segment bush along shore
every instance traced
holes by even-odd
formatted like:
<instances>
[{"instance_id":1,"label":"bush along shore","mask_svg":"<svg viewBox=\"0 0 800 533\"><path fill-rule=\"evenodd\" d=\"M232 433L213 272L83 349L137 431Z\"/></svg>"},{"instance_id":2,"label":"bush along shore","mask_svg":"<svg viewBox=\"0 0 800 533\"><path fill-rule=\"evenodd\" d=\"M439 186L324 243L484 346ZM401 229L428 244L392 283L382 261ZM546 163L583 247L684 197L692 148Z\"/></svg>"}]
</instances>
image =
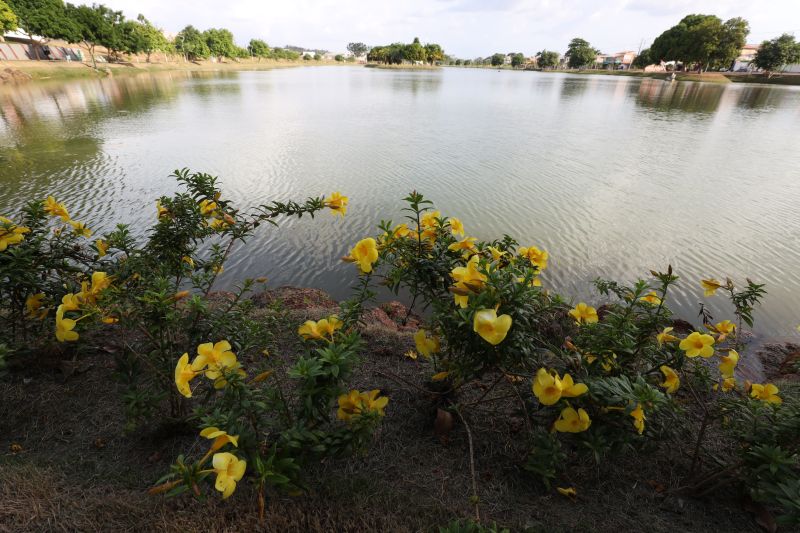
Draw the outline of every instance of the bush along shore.
<instances>
[{"instance_id":1,"label":"bush along shore","mask_svg":"<svg viewBox=\"0 0 800 533\"><path fill-rule=\"evenodd\" d=\"M353 296L340 304L314 289L266 289L267 278L245 279L225 293L213 289L232 252L246 253L250 234L273 229L286 217L346 215L350 200L336 191L328 196L242 207L226 200L215 177L183 169L174 173L181 191L156 201L145 240L134 239L125 224L101 236L55 198L37 199L0 219L0 387L4 422L0 521L14 530L224 530L265 527L283 531L486 531L637 530L645 523L654 531L790 529L800 523L800 397L796 380L800 351L791 345L772 352L763 376L746 375L750 354L745 339L765 286L718 276L695 281L700 296L730 299L732 315L714 318L703 305L697 325L673 318L667 302L678 277L670 266L631 285L596 279L597 302L576 302L547 289L548 252L507 236L487 243L470 237L459 219L443 215L417 191L408 195L398 222L381 221L376 234L344 248L345 260L353 264ZM412 307L374 303L376 285L409 294Z\"/></svg>"}]
</instances>

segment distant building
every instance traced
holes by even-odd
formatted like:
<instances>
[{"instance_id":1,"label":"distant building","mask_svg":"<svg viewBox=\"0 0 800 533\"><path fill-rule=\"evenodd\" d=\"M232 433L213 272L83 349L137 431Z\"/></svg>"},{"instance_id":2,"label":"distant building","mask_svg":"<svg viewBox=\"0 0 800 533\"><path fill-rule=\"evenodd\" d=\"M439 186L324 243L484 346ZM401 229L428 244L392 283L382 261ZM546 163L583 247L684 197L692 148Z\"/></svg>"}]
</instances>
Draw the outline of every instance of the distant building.
<instances>
[{"instance_id":1,"label":"distant building","mask_svg":"<svg viewBox=\"0 0 800 533\"><path fill-rule=\"evenodd\" d=\"M630 68L637 55L634 51L624 51L613 54L601 54L596 57L595 62L595 68L610 70L626 70Z\"/></svg>"},{"instance_id":2,"label":"distant building","mask_svg":"<svg viewBox=\"0 0 800 533\"><path fill-rule=\"evenodd\" d=\"M757 70L753 61L761 45L750 44L746 44L742 49L739 56L735 60L730 70L734 72L741 71L750 71Z\"/></svg>"}]
</instances>

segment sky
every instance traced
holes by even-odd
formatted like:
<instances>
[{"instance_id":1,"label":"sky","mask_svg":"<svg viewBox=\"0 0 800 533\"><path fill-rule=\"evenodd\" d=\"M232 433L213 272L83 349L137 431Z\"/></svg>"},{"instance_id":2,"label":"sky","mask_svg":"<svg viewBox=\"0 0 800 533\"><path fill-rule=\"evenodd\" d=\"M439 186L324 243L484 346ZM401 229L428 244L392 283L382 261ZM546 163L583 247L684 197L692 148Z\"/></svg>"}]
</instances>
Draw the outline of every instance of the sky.
<instances>
[{"instance_id":1,"label":"sky","mask_svg":"<svg viewBox=\"0 0 800 533\"><path fill-rule=\"evenodd\" d=\"M438 42L448 54L463 58L485 57L494 53L521 52L529 56L544 48L563 53L572 37L582 37L605 53L645 48L662 32L690 13L714 14L723 19L740 16L750 21L751 32L748 42L760 42L787 32L800 36L800 0L455 0L171 0L98 0L134 19L140 12L165 31L175 33L189 23L202 30L212 27L224 27L232 31L239 45L245 46L251 38L262 38L272 46L293 45L339 52L344 51L348 42L364 42L369 45L408 42L418 36L423 43Z\"/></svg>"}]
</instances>

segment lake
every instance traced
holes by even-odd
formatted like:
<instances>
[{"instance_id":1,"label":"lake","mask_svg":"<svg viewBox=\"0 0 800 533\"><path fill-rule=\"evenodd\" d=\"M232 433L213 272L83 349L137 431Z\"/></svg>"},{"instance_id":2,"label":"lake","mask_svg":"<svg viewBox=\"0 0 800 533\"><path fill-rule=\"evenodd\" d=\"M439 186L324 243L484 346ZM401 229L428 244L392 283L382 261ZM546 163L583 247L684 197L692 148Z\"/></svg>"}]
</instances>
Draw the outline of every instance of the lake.
<instances>
[{"instance_id":1,"label":"lake","mask_svg":"<svg viewBox=\"0 0 800 533\"><path fill-rule=\"evenodd\" d=\"M434 71L381 70L358 67L306 67L255 72L197 73L181 72L110 79L36 84L0 89L0 215L14 214L29 199L54 195L98 233L126 221L140 235L155 218L154 198L177 190L170 172L182 166L220 176L225 196L243 206L341 191L351 202L345 220L323 213L318 218L286 221L279 230L261 226L245 254L234 255L220 281L220 288L244 276L269 276L272 286L287 284L320 287L343 299L355 277L354 267L339 260L360 237L375 233L380 219L400 219L401 200L412 188L424 193L444 214L461 218L469 234L487 240L507 233L523 244L547 248L552 259L542 278L544 286L596 302L590 281L599 276L628 282L671 263L681 278L670 305L692 321L703 298L698 279L710 276L767 283L768 295L757 315L756 332L768 337L792 334L800 318L800 87L674 82L627 77L448 68ZM732 318L719 295L708 300L717 319Z\"/></svg>"}]
</instances>

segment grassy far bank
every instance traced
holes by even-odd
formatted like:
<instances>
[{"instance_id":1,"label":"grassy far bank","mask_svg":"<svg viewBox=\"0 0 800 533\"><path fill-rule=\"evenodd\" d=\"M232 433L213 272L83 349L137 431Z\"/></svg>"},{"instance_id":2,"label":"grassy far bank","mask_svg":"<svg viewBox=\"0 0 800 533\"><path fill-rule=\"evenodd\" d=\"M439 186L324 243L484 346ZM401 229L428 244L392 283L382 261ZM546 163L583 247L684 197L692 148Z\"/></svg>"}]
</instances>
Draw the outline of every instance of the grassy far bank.
<instances>
[{"instance_id":1,"label":"grassy far bank","mask_svg":"<svg viewBox=\"0 0 800 533\"><path fill-rule=\"evenodd\" d=\"M224 62L196 61L189 62L131 63L105 63L96 70L88 63L74 62L30 61L0 61L0 72L9 69L15 70L27 74L31 80L72 79L92 78L110 76L121 76L170 71L233 71L266 70L277 68L304 66L329 66L352 65L352 63L305 60L292 61L263 59L259 60L247 60Z\"/></svg>"}]
</instances>

